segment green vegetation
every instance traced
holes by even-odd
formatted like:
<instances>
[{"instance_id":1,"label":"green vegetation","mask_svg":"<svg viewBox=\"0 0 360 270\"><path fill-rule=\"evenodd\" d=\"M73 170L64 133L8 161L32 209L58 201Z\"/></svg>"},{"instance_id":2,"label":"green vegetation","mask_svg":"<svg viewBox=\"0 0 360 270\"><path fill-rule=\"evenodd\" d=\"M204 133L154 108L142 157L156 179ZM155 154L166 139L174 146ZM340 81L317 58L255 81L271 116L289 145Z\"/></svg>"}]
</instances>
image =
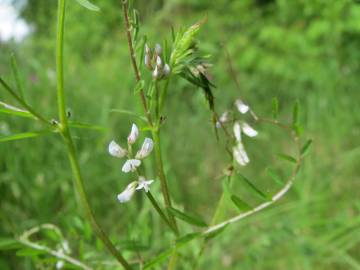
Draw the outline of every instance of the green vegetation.
<instances>
[{"instance_id":1,"label":"green vegetation","mask_svg":"<svg viewBox=\"0 0 360 270\"><path fill-rule=\"evenodd\" d=\"M294 185L285 197L267 209L210 235L204 240L195 232L210 223L223 189L228 196L223 200L224 210L217 212L214 219L218 222L253 207L281 188L293 164L294 150L284 132L264 123L256 126L259 134L256 138L244 139L251 162L238 173L231 184L223 176L229 161L222 139L218 142L214 131L211 112L202 90L183 79L175 77L168 91L163 113L166 117L161 133L164 167L173 204L167 211L175 217L183 236L174 242L173 233L163 223L144 195L137 194L131 203L120 204L116 197L134 178L121 172L122 163L107 154L108 141L126 138L133 122L144 129L141 134L151 135L144 121L142 105L137 93L141 85L136 83L129 57L120 1L91 1L101 8L99 12L90 11L72 0L68 0L66 8L64 58L64 86L67 103L66 113L72 133L90 204L98 221L115 245L129 261L144 260L148 269L163 269L156 262L164 260L164 267L172 253L171 245L178 247L176 269L191 269L204 241L208 241L203 255L197 263L199 269L327 269L360 269L360 105L360 49L360 4L354 0L311 0L297 1L276 0L208 1L204 0L136 1L134 5L139 12L141 25L139 36L146 35L150 45L165 39L170 43L172 30L191 25L206 18L197 34L198 46L213 65L210 69L217 112L221 113L231 106L236 98L242 97L258 115L270 116L292 124L294 129L305 138L302 150L305 158ZM74 257L96 269L121 269L100 240L95 237L91 225L85 218L80 197L73 192L73 178L61 137L45 130L43 125L26 112L12 112L0 105L0 269L54 269L57 259L12 240L32 228L43 224L39 231L30 239L57 249L62 238L67 239ZM22 90L17 93L41 115L58 120L56 62L56 1L36 0L23 7L22 15L35 29L34 33L21 43L0 43L0 75L12 88ZM163 205L160 182L157 178L151 189L152 196ZM24 108L5 91L0 88L0 101ZM146 170L154 171L155 162L145 162ZM146 79L149 72L142 66L141 72Z\"/></svg>"}]
</instances>

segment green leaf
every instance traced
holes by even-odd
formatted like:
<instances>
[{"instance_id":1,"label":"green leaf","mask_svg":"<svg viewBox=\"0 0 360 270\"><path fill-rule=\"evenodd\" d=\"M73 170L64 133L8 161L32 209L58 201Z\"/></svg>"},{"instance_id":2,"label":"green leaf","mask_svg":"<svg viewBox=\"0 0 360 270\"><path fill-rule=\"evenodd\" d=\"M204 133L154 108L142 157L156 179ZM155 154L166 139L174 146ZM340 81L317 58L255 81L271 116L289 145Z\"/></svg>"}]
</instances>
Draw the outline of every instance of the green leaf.
<instances>
[{"instance_id":1,"label":"green leaf","mask_svg":"<svg viewBox=\"0 0 360 270\"><path fill-rule=\"evenodd\" d=\"M174 250L174 247L171 247L162 252L154 258L149 261L144 265L144 269L147 269L156 265L162 262L168 257L171 255ZM197 232L195 233L191 233L184 236L176 240L175 245L176 248L181 248L191 241L202 236L202 234L201 232Z\"/></svg>"},{"instance_id":2,"label":"green leaf","mask_svg":"<svg viewBox=\"0 0 360 270\"><path fill-rule=\"evenodd\" d=\"M278 156L278 157L286 161L293 163L297 163L297 162L296 158L293 157L289 155L280 153L276 155Z\"/></svg>"},{"instance_id":3,"label":"green leaf","mask_svg":"<svg viewBox=\"0 0 360 270\"><path fill-rule=\"evenodd\" d=\"M311 146L312 142L312 141L310 138L304 145L301 150L301 155L304 156L307 154Z\"/></svg>"},{"instance_id":4,"label":"green leaf","mask_svg":"<svg viewBox=\"0 0 360 270\"><path fill-rule=\"evenodd\" d=\"M111 109L110 112L113 112L127 115L136 117L143 121L147 123L147 121L146 117L140 115L131 111L127 110L115 109Z\"/></svg>"},{"instance_id":5,"label":"green leaf","mask_svg":"<svg viewBox=\"0 0 360 270\"><path fill-rule=\"evenodd\" d=\"M226 178L225 176L222 182L222 186L224 194L230 196L231 194L230 188L229 177L227 176Z\"/></svg>"},{"instance_id":6,"label":"green leaf","mask_svg":"<svg viewBox=\"0 0 360 270\"><path fill-rule=\"evenodd\" d=\"M268 196L255 186L249 179L244 176L240 174L239 174L241 178L244 182L248 184L248 185L254 193L255 194L260 198L264 200L268 200L269 199Z\"/></svg>"},{"instance_id":7,"label":"green leaf","mask_svg":"<svg viewBox=\"0 0 360 270\"><path fill-rule=\"evenodd\" d=\"M4 250L17 249L23 246L15 239L13 238L2 237L1 239L0 237L0 250Z\"/></svg>"},{"instance_id":8,"label":"green leaf","mask_svg":"<svg viewBox=\"0 0 360 270\"><path fill-rule=\"evenodd\" d=\"M21 98L24 99L24 90L23 85L20 78L17 65L17 62L14 54L12 54L11 57L11 67L18 91Z\"/></svg>"},{"instance_id":9,"label":"green leaf","mask_svg":"<svg viewBox=\"0 0 360 270\"><path fill-rule=\"evenodd\" d=\"M273 119L277 119L278 118L279 106L279 101L277 97L274 97L272 100L272 115Z\"/></svg>"},{"instance_id":10,"label":"green leaf","mask_svg":"<svg viewBox=\"0 0 360 270\"><path fill-rule=\"evenodd\" d=\"M202 234L201 232L197 232L195 233L191 233L186 235L182 237L177 239L175 243L177 248L181 247L191 241L203 235Z\"/></svg>"},{"instance_id":11,"label":"green leaf","mask_svg":"<svg viewBox=\"0 0 360 270\"><path fill-rule=\"evenodd\" d=\"M206 240L210 240L216 237L222 233L228 226L228 224L218 229L213 231L208 234L207 235L205 238Z\"/></svg>"},{"instance_id":12,"label":"green leaf","mask_svg":"<svg viewBox=\"0 0 360 270\"><path fill-rule=\"evenodd\" d=\"M283 185L283 180L282 182L281 178L274 169L270 168L267 168L267 173L274 181L276 183L281 186Z\"/></svg>"},{"instance_id":13,"label":"green leaf","mask_svg":"<svg viewBox=\"0 0 360 270\"><path fill-rule=\"evenodd\" d=\"M146 263L145 262L144 269L148 269L162 262L168 257L172 254L173 250L173 247L162 252L158 255Z\"/></svg>"},{"instance_id":14,"label":"green leaf","mask_svg":"<svg viewBox=\"0 0 360 270\"><path fill-rule=\"evenodd\" d=\"M294 103L293 112L293 118L292 122L294 126L295 125L299 123L299 106L300 106L298 101L296 101L295 105Z\"/></svg>"},{"instance_id":15,"label":"green leaf","mask_svg":"<svg viewBox=\"0 0 360 270\"><path fill-rule=\"evenodd\" d=\"M25 111L16 111L8 109L1 109L0 107L0 113L8 114L16 116L18 116L26 118L31 118L35 119L29 112Z\"/></svg>"},{"instance_id":16,"label":"green leaf","mask_svg":"<svg viewBox=\"0 0 360 270\"><path fill-rule=\"evenodd\" d=\"M235 195L232 195L231 198L232 201L235 205L240 211L244 211L244 212L248 211L252 209L253 208L241 199Z\"/></svg>"},{"instance_id":17,"label":"green leaf","mask_svg":"<svg viewBox=\"0 0 360 270\"><path fill-rule=\"evenodd\" d=\"M74 128L85 129L89 129L101 131L105 131L106 129L105 127L97 126L98 125L93 125L85 123L74 121L69 121L69 126Z\"/></svg>"},{"instance_id":18,"label":"green leaf","mask_svg":"<svg viewBox=\"0 0 360 270\"><path fill-rule=\"evenodd\" d=\"M76 0L80 5L92 11L96 11L96 12L100 11L100 8L97 6L91 3L90 1L86 0Z\"/></svg>"},{"instance_id":19,"label":"green leaf","mask_svg":"<svg viewBox=\"0 0 360 270\"><path fill-rule=\"evenodd\" d=\"M0 142L5 142L9 141L25 139L30 138L36 137L50 133L52 131L46 130L42 130L44 131L31 132L27 132L11 135L4 136L0 136Z\"/></svg>"},{"instance_id":20,"label":"green leaf","mask_svg":"<svg viewBox=\"0 0 360 270\"><path fill-rule=\"evenodd\" d=\"M145 86L145 81L143 80L141 80L137 82L134 88L134 93L137 94L142 90L143 90Z\"/></svg>"},{"instance_id":21,"label":"green leaf","mask_svg":"<svg viewBox=\"0 0 360 270\"><path fill-rule=\"evenodd\" d=\"M177 218L186 222L192 225L198 226L201 227L207 227L207 225L203 220L198 217L192 216L194 215L189 215L174 208L170 207L168 207L167 210Z\"/></svg>"},{"instance_id":22,"label":"green leaf","mask_svg":"<svg viewBox=\"0 0 360 270\"><path fill-rule=\"evenodd\" d=\"M17 256L26 257L34 257L38 255L44 254L47 253L43 250L34 249L30 248L23 248L19 250L16 253Z\"/></svg>"}]
</instances>

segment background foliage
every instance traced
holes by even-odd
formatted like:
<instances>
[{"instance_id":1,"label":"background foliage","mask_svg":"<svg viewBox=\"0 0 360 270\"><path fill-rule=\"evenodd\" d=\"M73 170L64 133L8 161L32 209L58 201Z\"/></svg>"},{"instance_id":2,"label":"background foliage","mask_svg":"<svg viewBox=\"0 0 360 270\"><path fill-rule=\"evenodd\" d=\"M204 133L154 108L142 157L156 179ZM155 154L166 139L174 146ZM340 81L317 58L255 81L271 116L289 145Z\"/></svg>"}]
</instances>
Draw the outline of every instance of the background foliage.
<instances>
[{"instance_id":1,"label":"background foliage","mask_svg":"<svg viewBox=\"0 0 360 270\"><path fill-rule=\"evenodd\" d=\"M189 25L206 15L208 19L199 36L201 48L212 55L212 75L214 79L217 108L221 112L241 94L259 114L271 114L271 97L278 96L282 115L290 115L293 102L298 99L302 107L301 116L308 136L314 139L313 148L306 159L293 191L277 205L228 229L208 248L200 269L322 269L360 269L360 174L360 149L359 145L360 125L359 101L360 65L360 3L348 0L331 1L325 0L244 0L240 1L170 0L166 1L135 1L143 23L142 33L146 33L152 43L171 36L171 26ZM65 40L65 83L72 118L105 127L103 131L77 131L77 143L87 188L96 214L116 243L130 252L134 247L130 240L150 254L167 246L168 242L158 240L163 233L154 223L149 206L139 213L136 204L119 205L115 196L128 182L120 171L121 164L107 155L106 147L111 138L125 138L133 119L110 111L114 108L132 110L140 106L132 91L134 83L124 35L119 1L94 1L101 9L100 13L87 11L74 1L68 1ZM90 226L80 216L81 211L74 197L69 166L59 141L54 135L39 138L0 144L0 215L2 236L18 235L28 228L43 223L54 223L61 228L77 256L86 260L97 260L107 257L107 253L91 234ZM221 192L220 174L226 164L225 154L217 144L201 92L179 81L176 88L170 90L163 144L171 191L177 205L209 217ZM13 83L9 58L11 52L15 52L22 74L27 99L50 118L55 116L55 60L54 53L56 1L30 0L22 9L22 15L35 29L34 33L22 43L0 43L0 74ZM281 136L261 125L260 136L248 144L252 164L244 171L265 189L269 185L263 171L279 147L285 147ZM34 269L47 266L18 256L11 250L1 250L0 255L0 269ZM0 135L40 129L36 124L0 114ZM229 72L224 48L228 49L238 74L241 86L241 93L237 90ZM0 91L0 100L10 100L4 91ZM197 251L195 245L185 256L193 256ZM188 270L185 258L183 268Z\"/></svg>"}]
</instances>

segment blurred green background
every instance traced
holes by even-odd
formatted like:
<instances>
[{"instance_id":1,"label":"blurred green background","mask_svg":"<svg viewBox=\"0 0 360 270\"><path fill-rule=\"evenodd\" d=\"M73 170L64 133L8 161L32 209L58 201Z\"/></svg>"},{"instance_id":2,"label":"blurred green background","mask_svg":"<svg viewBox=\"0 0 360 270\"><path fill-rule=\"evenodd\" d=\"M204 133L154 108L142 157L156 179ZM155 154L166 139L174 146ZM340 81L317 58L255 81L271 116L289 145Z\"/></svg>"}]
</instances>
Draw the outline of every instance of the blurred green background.
<instances>
[{"instance_id":1,"label":"blurred green background","mask_svg":"<svg viewBox=\"0 0 360 270\"><path fill-rule=\"evenodd\" d=\"M276 96L280 99L281 118L288 119L295 101L300 100L302 122L305 128L305 136L313 139L313 146L305 161L294 187L277 205L230 227L208 246L199 269L360 269L360 54L360 2L353 0L249 0L229 1L184 0L152 1L139 0L134 3L140 14L142 26L141 34L146 34L151 44L171 37L171 26L190 25L207 15L207 20L198 38L200 48L211 56L217 110L221 112L230 106L238 96L243 96L258 114L268 116L271 112L271 99ZM147 258L168 247L171 237L164 234L156 215L147 204L141 212L134 203L119 205L115 196L132 179L121 172L122 163L107 154L107 143L114 138L123 143L134 119L122 114L112 113L111 109L141 110L138 97L133 94L134 80L123 30L120 1L92 1L101 8L101 12L92 12L69 0L67 6L65 38L65 86L72 119L105 127L105 131L74 130L86 187L97 216L116 244L126 250L126 256L133 256L128 240L140 242ZM0 144L0 236L20 235L24 230L43 223L53 223L60 227L70 243L74 256L90 262L99 269L116 269L95 263L101 259L110 260L107 252L94 237L82 216L73 191L71 171L59 137L49 136ZM178 79L169 91L169 101L166 108L167 119L162 133L164 157L171 191L176 205L200 213L209 221L221 192L221 174L226 165L226 153L216 141L201 92ZM26 99L49 118L56 118L55 39L57 1L30 0L23 6L18 0L12 3L21 10L20 15L33 27L33 33L21 42L0 42L0 75L15 86L10 67L10 53L15 52L25 88ZM258 126L261 135L246 143L252 163L244 171L261 187L271 190L273 185L264 176L265 167L274 162L274 153L288 146L285 138L268 127ZM0 269L54 269L54 265L24 256L17 256L13 250L2 250L0 254ZM0 113L0 136L39 129L41 125ZM241 85L240 93L229 73L224 47L229 51ZM179 263L178 269L190 269L190 261L199 248L194 242ZM0 101L16 104L5 92L0 90ZM154 192L160 201L159 183L155 183Z\"/></svg>"}]
</instances>

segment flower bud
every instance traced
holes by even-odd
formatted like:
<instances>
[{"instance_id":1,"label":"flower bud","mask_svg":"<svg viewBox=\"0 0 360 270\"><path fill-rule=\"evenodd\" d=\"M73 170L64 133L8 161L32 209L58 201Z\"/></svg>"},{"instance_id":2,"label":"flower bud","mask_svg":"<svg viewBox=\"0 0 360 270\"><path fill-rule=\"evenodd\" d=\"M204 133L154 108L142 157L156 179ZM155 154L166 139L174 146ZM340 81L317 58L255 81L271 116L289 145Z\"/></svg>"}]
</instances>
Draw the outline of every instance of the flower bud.
<instances>
[{"instance_id":1,"label":"flower bud","mask_svg":"<svg viewBox=\"0 0 360 270\"><path fill-rule=\"evenodd\" d=\"M160 71L162 68L162 61L160 56L157 56L156 60L156 64Z\"/></svg>"},{"instance_id":2,"label":"flower bud","mask_svg":"<svg viewBox=\"0 0 360 270\"><path fill-rule=\"evenodd\" d=\"M235 102L235 105L240 113L244 114L248 112L249 108L249 106L244 103L241 99L237 99Z\"/></svg>"},{"instance_id":3,"label":"flower bud","mask_svg":"<svg viewBox=\"0 0 360 270\"><path fill-rule=\"evenodd\" d=\"M142 159L148 156L151 152L153 148L153 143L152 139L146 137L141 148L137 153L135 157L137 159Z\"/></svg>"},{"instance_id":4,"label":"flower bud","mask_svg":"<svg viewBox=\"0 0 360 270\"><path fill-rule=\"evenodd\" d=\"M171 70L169 65L167 64L165 64L163 69L163 73L165 77L168 77L170 74Z\"/></svg>"},{"instance_id":5,"label":"flower bud","mask_svg":"<svg viewBox=\"0 0 360 270\"><path fill-rule=\"evenodd\" d=\"M233 154L234 158L237 162L239 165L243 166L247 165L250 161L248 156L242 143L240 141L233 149Z\"/></svg>"},{"instance_id":6,"label":"flower bud","mask_svg":"<svg viewBox=\"0 0 360 270\"><path fill-rule=\"evenodd\" d=\"M234 135L236 139L236 141L241 142L241 126L239 122L235 122L233 128Z\"/></svg>"},{"instance_id":7,"label":"flower bud","mask_svg":"<svg viewBox=\"0 0 360 270\"><path fill-rule=\"evenodd\" d=\"M138 127L134 124L133 123L131 130L131 131L128 137L128 144L134 144L139 134L139 132Z\"/></svg>"},{"instance_id":8,"label":"flower bud","mask_svg":"<svg viewBox=\"0 0 360 270\"><path fill-rule=\"evenodd\" d=\"M145 43L145 54L150 55L151 55L151 50L149 46L148 47L147 43Z\"/></svg>"},{"instance_id":9,"label":"flower bud","mask_svg":"<svg viewBox=\"0 0 360 270\"><path fill-rule=\"evenodd\" d=\"M157 56L161 55L162 51L162 49L161 45L157 43L155 46L155 53Z\"/></svg>"},{"instance_id":10,"label":"flower bud","mask_svg":"<svg viewBox=\"0 0 360 270\"><path fill-rule=\"evenodd\" d=\"M157 65L156 65L154 70L152 74L153 79L156 80L160 78L161 76L160 71Z\"/></svg>"},{"instance_id":11,"label":"flower bud","mask_svg":"<svg viewBox=\"0 0 360 270\"><path fill-rule=\"evenodd\" d=\"M108 147L109 154L115 157L121 158L125 156L127 153L128 152L124 149L113 140L114 141L111 141Z\"/></svg>"},{"instance_id":12,"label":"flower bud","mask_svg":"<svg viewBox=\"0 0 360 270\"><path fill-rule=\"evenodd\" d=\"M141 165L141 161L137 159L128 159L124 164L122 168L122 171L125 173L127 173L131 171L132 172L136 171L136 168L140 166Z\"/></svg>"},{"instance_id":13,"label":"flower bud","mask_svg":"<svg viewBox=\"0 0 360 270\"><path fill-rule=\"evenodd\" d=\"M242 129L243 133L250 137L254 137L258 135L258 132L248 124L245 122L243 123L242 124Z\"/></svg>"},{"instance_id":14,"label":"flower bud","mask_svg":"<svg viewBox=\"0 0 360 270\"><path fill-rule=\"evenodd\" d=\"M151 60L151 56L149 54L145 54L144 59L144 61L145 67L151 70L152 69Z\"/></svg>"}]
</instances>

